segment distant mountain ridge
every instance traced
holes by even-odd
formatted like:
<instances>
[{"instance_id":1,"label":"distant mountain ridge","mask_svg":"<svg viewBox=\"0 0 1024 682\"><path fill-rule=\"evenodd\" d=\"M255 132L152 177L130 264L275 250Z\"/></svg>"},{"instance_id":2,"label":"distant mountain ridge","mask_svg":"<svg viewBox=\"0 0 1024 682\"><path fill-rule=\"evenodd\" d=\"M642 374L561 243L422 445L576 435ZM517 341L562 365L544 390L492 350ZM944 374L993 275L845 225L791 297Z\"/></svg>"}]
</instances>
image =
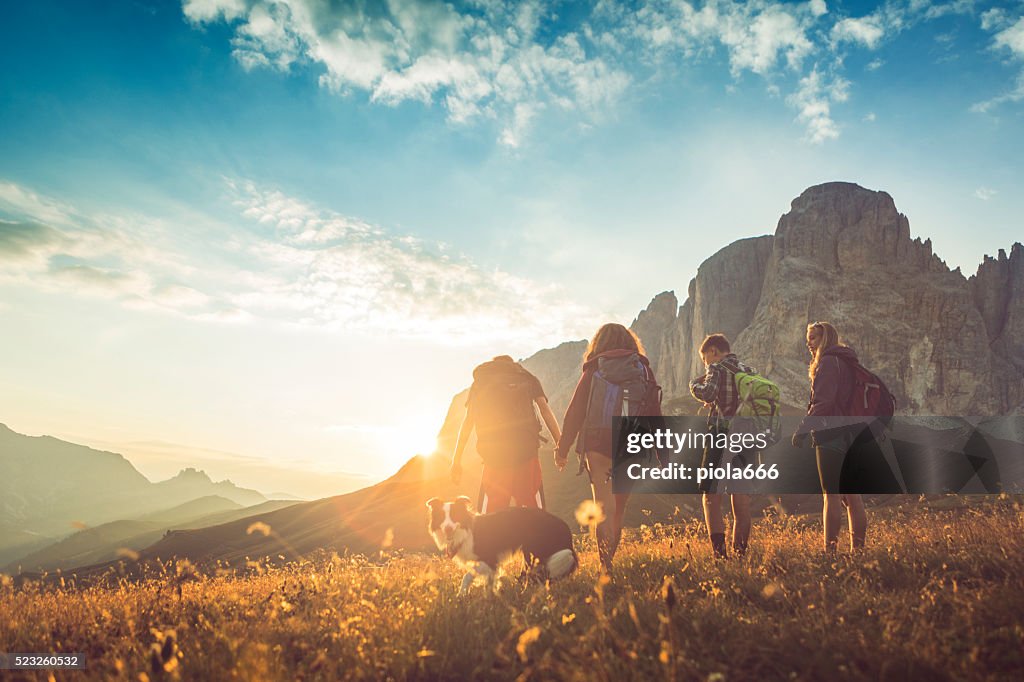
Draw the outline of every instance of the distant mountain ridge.
<instances>
[{"instance_id":1,"label":"distant mountain ridge","mask_svg":"<svg viewBox=\"0 0 1024 682\"><path fill-rule=\"evenodd\" d=\"M239 487L228 481L214 482L203 472L187 468L173 478L155 483L148 480L123 456L67 442L48 436L35 437L19 434L0 423L0 566L71 534L84 526L91 527L110 522L131 519L186 503L201 497L218 496L244 508L265 502L266 498L259 492Z\"/></svg>"}]
</instances>

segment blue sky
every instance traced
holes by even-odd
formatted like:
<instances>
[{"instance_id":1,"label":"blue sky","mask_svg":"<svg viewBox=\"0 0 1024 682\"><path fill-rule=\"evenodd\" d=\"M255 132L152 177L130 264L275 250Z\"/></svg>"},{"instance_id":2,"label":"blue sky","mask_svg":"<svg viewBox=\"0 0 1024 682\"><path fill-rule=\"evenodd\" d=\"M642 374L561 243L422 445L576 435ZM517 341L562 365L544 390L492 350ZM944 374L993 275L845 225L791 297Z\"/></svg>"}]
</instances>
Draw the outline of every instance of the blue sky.
<instances>
[{"instance_id":1,"label":"blue sky","mask_svg":"<svg viewBox=\"0 0 1024 682\"><path fill-rule=\"evenodd\" d=\"M354 3L189 0L179 2L23 3L7 7L0 35L0 324L0 421L28 433L52 433L125 451L155 478L192 463L259 487L315 469L331 485L344 485L346 472L379 478L428 441L453 392L466 385L473 364L501 351L522 355L564 339L584 337L607 318L628 322L654 294L670 288L682 294L700 261L734 239L771 232L790 201L809 185L844 179L891 193L917 236L930 237L939 256L970 275L983 257L1019 239L1024 202L1024 3L908 0L883 4L823 2L444 3L412 0Z\"/></svg>"}]
</instances>

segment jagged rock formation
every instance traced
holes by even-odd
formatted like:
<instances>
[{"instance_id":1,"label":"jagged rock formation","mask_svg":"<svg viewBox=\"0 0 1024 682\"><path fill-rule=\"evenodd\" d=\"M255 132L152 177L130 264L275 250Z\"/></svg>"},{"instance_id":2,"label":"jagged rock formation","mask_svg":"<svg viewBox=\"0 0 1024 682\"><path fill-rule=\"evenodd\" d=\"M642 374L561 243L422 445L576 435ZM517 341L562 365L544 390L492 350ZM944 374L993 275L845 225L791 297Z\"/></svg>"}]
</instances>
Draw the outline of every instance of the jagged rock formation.
<instances>
[{"instance_id":1,"label":"jagged rock formation","mask_svg":"<svg viewBox=\"0 0 1024 682\"><path fill-rule=\"evenodd\" d=\"M1024 246L1015 242L1008 258L1004 249L998 251L998 259L986 256L975 275L968 279L973 299L982 316L994 352L999 356L1007 359L1020 371L1024 371Z\"/></svg>"},{"instance_id":2,"label":"jagged rock formation","mask_svg":"<svg viewBox=\"0 0 1024 682\"><path fill-rule=\"evenodd\" d=\"M891 196L850 183L834 182L809 188L792 202L791 210L780 218L775 234L732 243L703 262L689 285L687 299L680 307L673 292L658 294L631 325L645 344L668 401L683 405L688 397L687 382L701 370L696 350L706 333L725 332L745 359L781 385L785 402L801 407L807 395L805 328L808 321L827 320L836 324L846 341L855 347L864 362L884 378L897 397L901 413L979 415L1021 412L1024 401L1024 248L1018 243L995 259L987 257L970 281L933 254L930 240L911 239L908 217L898 212ZM575 382L584 345L578 342L542 351L523 362L541 378L556 408L564 406Z\"/></svg>"}]
</instances>

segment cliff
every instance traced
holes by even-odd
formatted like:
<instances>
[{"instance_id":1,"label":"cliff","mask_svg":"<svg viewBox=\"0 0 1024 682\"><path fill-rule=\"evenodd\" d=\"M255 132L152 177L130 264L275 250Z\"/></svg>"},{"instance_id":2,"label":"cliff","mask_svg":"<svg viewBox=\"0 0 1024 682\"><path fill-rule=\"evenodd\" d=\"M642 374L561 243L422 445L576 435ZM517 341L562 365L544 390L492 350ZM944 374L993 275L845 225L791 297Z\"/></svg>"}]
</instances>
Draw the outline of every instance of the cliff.
<instances>
[{"instance_id":1,"label":"cliff","mask_svg":"<svg viewBox=\"0 0 1024 682\"><path fill-rule=\"evenodd\" d=\"M799 409L806 403L808 356L803 338L808 321L830 320L867 365L882 376L896 396L902 413L979 415L1019 413L1024 402L1024 248L1019 243L996 258L987 257L969 280L934 255L930 241L911 237L909 219L898 211L891 195L849 183L834 182L809 188L792 202L790 211L780 217L775 234L735 241L705 260L688 286L687 297L681 306L671 290L657 295L631 324L647 348L670 410L690 413L695 406L688 395L687 382L702 370L696 348L707 333L725 332L741 357L780 384L786 404ZM522 362L542 380L556 411L564 408L576 381L585 342L572 342L539 352Z\"/></svg>"}]
</instances>

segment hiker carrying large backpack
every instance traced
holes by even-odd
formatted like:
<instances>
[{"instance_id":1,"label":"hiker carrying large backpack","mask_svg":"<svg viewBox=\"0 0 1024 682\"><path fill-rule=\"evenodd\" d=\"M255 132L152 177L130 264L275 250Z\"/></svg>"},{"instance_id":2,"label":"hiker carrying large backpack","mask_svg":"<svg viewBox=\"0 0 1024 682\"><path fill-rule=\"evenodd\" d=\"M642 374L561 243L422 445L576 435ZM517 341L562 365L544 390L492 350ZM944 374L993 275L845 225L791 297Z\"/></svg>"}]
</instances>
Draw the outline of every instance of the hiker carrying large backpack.
<instances>
[{"instance_id":1,"label":"hiker carrying large backpack","mask_svg":"<svg viewBox=\"0 0 1024 682\"><path fill-rule=\"evenodd\" d=\"M778 419L778 387L759 375L755 369L741 362L731 348L728 338L723 334L717 333L706 336L699 349L700 356L705 366L705 374L692 380L689 385L692 396L710 408L708 427L712 434L729 433L742 407L744 415L738 419L746 422L745 428L769 433L769 443L774 441L779 430ZM725 539L725 524L722 506L724 492L719 491L720 481L707 478L701 482L700 489L707 530L713 551L717 557L724 558L728 555ZM733 551L739 556L747 551L751 526L750 495L742 492L729 491L733 517L732 540ZM727 463L741 467L756 464L757 450L750 450L735 455L728 453L716 443L706 446L700 468L717 468ZM732 459L728 462L722 462L727 455Z\"/></svg>"},{"instance_id":2,"label":"hiker carrying large backpack","mask_svg":"<svg viewBox=\"0 0 1024 682\"><path fill-rule=\"evenodd\" d=\"M466 404L467 411L460 430L451 467L451 478L457 485L461 479L461 460L471 432L476 431L478 452L484 461L478 503L480 513L488 513L509 506L513 498L518 506L544 508L545 504L538 452L541 442L539 412L555 441L560 436L557 421L548 404L539 380L509 356L501 355L474 368L473 381Z\"/></svg>"},{"instance_id":3,"label":"hiker carrying large backpack","mask_svg":"<svg viewBox=\"0 0 1024 682\"><path fill-rule=\"evenodd\" d=\"M556 464L561 472L566 466L569 450L573 445L581 460L581 471L585 468L589 475L594 503L601 505L603 518L597 525L598 550L602 569L610 573L612 561L621 537L622 523L629 494L613 494L611 477L613 445L612 440L612 420L622 416L661 416L661 392L639 339L632 331L620 324L610 323L602 326L591 339L584 357L581 376L563 418L563 434L556 451Z\"/></svg>"},{"instance_id":4,"label":"hiker carrying large backpack","mask_svg":"<svg viewBox=\"0 0 1024 682\"><path fill-rule=\"evenodd\" d=\"M806 344L811 357L808 371L811 387L807 413L792 437L793 446L802 447L809 435L813 438L821 487L824 498L823 529L825 551L830 554L836 552L844 505L847 511L852 548L856 550L864 546L868 522L861 491L869 489L873 492L899 492L899 470L888 463L878 444L879 426L887 423L894 413L895 401L882 380L861 365L854 350L842 342L835 327L827 322L812 322L806 328Z\"/></svg>"}]
</instances>

